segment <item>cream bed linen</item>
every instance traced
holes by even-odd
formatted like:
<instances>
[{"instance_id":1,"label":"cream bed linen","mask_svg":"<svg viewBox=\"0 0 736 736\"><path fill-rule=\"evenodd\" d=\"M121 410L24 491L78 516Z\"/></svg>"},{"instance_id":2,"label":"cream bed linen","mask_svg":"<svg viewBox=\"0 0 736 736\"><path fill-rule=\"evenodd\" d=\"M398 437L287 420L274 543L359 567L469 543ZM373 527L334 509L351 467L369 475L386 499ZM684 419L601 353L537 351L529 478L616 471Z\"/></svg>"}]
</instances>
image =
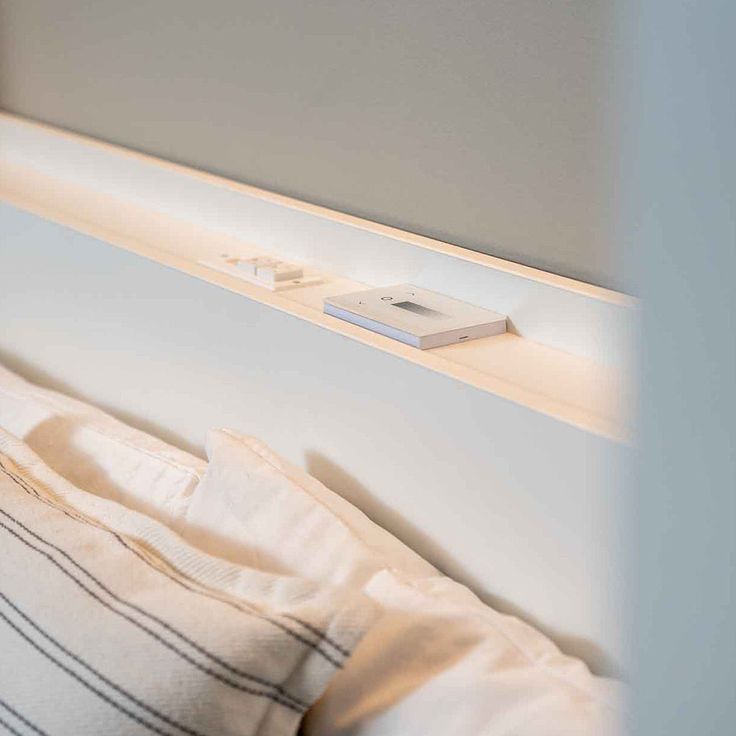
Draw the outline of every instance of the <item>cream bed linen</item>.
<instances>
[{"instance_id":1,"label":"cream bed linen","mask_svg":"<svg viewBox=\"0 0 736 736\"><path fill-rule=\"evenodd\" d=\"M270 568L306 576L326 584L341 582L363 591L383 612L341 671L331 681L325 694L306 716L304 736L536 736L607 736L624 732L625 712L621 685L617 681L593 676L582 661L564 655L546 636L517 618L502 614L483 604L471 591L433 569L362 514L304 472L284 460L258 440L227 430L213 430L208 437L209 468L190 500L185 525L197 542L236 561L267 560Z\"/></svg>"},{"instance_id":2,"label":"cream bed linen","mask_svg":"<svg viewBox=\"0 0 736 736\"><path fill-rule=\"evenodd\" d=\"M154 733L164 736L294 735L304 714L345 662L374 617L373 606L350 590L318 585L304 578L279 576L212 557L190 546L164 525L119 504L78 489L54 472L21 441L0 429L0 730L15 734L70 734L88 736Z\"/></svg>"},{"instance_id":3,"label":"cream bed linen","mask_svg":"<svg viewBox=\"0 0 736 736\"><path fill-rule=\"evenodd\" d=\"M212 431L208 441L209 464L126 426L91 407L37 387L0 368L0 424L24 436L68 478L74 478L94 492L118 500L167 522L196 546L232 561L275 574L297 575L328 586L338 584L364 593L380 608L380 616L314 707L309 709L303 729L307 736L428 736L492 734L496 736L599 736L620 731L623 714L620 683L592 676L583 663L563 655L552 642L530 626L483 605L471 592L444 576L342 498L259 442L230 431ZM70 462L66 451L70 446L77 463ZM85 460L98 471L84 471ZM60 432L41 430L55 426Z\"/></svg>"}]
</instances>

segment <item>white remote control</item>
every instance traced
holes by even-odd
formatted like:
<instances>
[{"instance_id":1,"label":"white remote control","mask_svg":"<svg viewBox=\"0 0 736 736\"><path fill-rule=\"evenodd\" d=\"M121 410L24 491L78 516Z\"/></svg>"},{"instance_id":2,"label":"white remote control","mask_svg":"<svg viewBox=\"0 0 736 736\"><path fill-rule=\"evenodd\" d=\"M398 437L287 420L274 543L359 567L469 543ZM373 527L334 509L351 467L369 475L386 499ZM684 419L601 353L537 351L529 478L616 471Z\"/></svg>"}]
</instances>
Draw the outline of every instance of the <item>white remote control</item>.
<instances>
[{"instance_id":1,"label":"white remote control","mask_svg":"<svg viewBox=\"0 0 736 736\"><path fill-rule=\"evenodd\" d=\"M326 298L324 302L325 313L422 349L427 349L506 332L506 319L504 315L408 284L375 289Z\"/></svg>"}]
</instances>

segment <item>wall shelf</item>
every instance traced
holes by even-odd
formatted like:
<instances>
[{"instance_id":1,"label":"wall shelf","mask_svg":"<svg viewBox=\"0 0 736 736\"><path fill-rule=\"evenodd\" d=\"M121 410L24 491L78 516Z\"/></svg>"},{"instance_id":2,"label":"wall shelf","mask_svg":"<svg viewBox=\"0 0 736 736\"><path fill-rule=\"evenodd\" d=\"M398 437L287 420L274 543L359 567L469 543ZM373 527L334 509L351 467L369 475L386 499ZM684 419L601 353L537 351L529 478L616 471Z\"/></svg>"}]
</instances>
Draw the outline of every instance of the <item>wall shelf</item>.
<instances>
[{"instance_id":1,"label":"wall shelf","mask_svg":"<svg viewBox=\"0 0 736 736\"><path fill-rule=\"evenodd\" d=\"M627 437L629 393L626 375L637 302L630 297L308 204L5 114L0 116L0 198L8 204L76 230L310 322L321 327L602 436L624 441ZM509 315L510 333L422 352L322 313L324 296L408 281ZM219 253L247 254L255 249L305 264L324 275L323 283L275 293L201 264Z\"/></svg>"}]
</instances>

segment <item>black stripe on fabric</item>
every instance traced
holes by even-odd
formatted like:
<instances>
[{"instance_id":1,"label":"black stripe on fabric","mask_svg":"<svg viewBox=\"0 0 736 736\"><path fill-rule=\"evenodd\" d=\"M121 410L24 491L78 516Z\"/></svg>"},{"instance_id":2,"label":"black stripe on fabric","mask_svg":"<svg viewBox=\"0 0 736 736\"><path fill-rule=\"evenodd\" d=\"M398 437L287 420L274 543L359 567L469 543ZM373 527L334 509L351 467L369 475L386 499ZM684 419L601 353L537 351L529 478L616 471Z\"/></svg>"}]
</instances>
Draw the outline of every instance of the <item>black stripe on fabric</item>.
<instances>
[{"instance_id":1,"label":"black stripe on fabric","mask_svg":"<svg viewBox=\"0 0 736 736\"><path fill-rule=\"evenodd\" d=\"M6 468L0 460L0 470L18 485L40 501L78 522L111 534L123 546L135 555L153 570L165 576L182 587L198 595L221 602L247 615L259 618L270 623L289 635L296 640L314 650L336 668L342 668L342 663L320 648L319 643L310 641L278 621L264 615L250 607L245 607L211 594L205 589L198 589L177 578L164 569L154 565L136 550L124 541L122 537L108 528L95 524L84 518L71 513L40 495L32 485ZM329 637L326 633L294 616L284 613L284 617L288 618L314 634L325 643L331 646L342 656L349 657L351 653Z\"/></svg>"},{"instance_id":2,"label":"black stripe on fabric","mask_svg":"<svg viewBox=\"0 0 736 736\"><path fill-rule=\"evenodd\" d=\"M200 732L182 724L141 700L119 685L104 675L91 665L58 641L42 628L0 591L0 598L22 619L45 639L103 683L124 697L130 700L133 704L171 726L191 736L205 736Z\"/></svg>"},{"instance_id":3,"label":"black stripe on fabric","mask_svg":"<svg viewBox=\"0 0 736 736\"><path fill-rule=\"evenodd\" d=\"M203 647L166 622L136 605L122 599L63 550L39 536L0 507L0 513L8 518L40 542L56 550L116 602L127 607L161 626L200 653L237 676L273 690L284 699L291 701L300 708L307 708L308 704L293 696L280 686L265 679L245 672L235 667ZM244 688L226 677L197 662L184 652L145 625L111 606L83 583L44 552L22 539L32 548L52 561L59 569L76 582L83 589L104 606L137 626L202 671L239 690ZM4 526L0 521L0 526Z\"/></svg>"},{"instance_id":4,"label":"black stripe on fabric","mask_svg":"<svg viewBox=\"0 0 736 736\"><path fill-rule=\"evenodd\" d=\"M282 614L283 618L287 618L300 625L318 638L317 642L310 641L291 629L251 608L245 608L232 601L224 599L191 585L171 574L166 569L155 566L143 555L114 532L110 532L118 539L119 543L150 567L185 589L200 596L217 601L240 612L269 622L319 654L336 668L341 669L345 664L335 659L331 654L322 650L319 645L321 641L335 649L340 656L349 657L351 653L335 642L325 633L318 628L290 614ZM84 523L88 523L80 519Z\"/></svg>"},{"instance_id":5,"label":"black stripe on fabric","mask_svg":"<svg viewBox=\"0 0 736 736\"><path fill-rule=\"evenodd\" d=\"M319 642L324 642L345 658L349 657L352 653L319 628L292 614L280 614L285 618L289 619L314 635L319 640L315 643L301 639L297 633L281 625L274 620L260 613L255 607L247 605L241 606L212 595L205 590L199 590L186 584L165 570L158 568L132 547L128 545L120 535L106 527L92 522L76 513L72 513L40 495L34 487L24 479L6 468L0 459L0 469L13 480L39 500L77 522L93 527L113 535L118 541L123 546L142 560L145 564L191 592L217 600L246 614L261 618L274 624L283 631L295 637L301 642L315 649L321 654L326 654L318 648ZM330 661L336 666L340 667L343 665Z\"/></svg>"},{"instance_id":6,"label":"black stripe on fabric","mask_svg":"<svg viewBox=\"0 0 736 736\"><path fill-rule=\"evenodd\" d=\"M15 718L23 723L30 728L33 732L39 736L49 736L46 732L39 728L28 719L2 699L0 699L0 706L12 714Z\"/></svg>"},{"instance_id":7,"label":"black stripe on fabric","mask_svg":"<svg viewBox=\"0 0 736 736\"><path fill-rule=\"evenodd\" d=\"M233 688L252 695L265 697L296 712L302 713L308 706L300 702L291 702L297 700L286 692L284 697L274 693L259 691L236 682L220 674L200 663L142 623L115 608L104 600L64 567L48 553L38 548L6 525L0 521L0 526L24 544L46 558L65 575L76 583L76 585L106 608L143 631L174 653L202 672ZM0 508L0 513L9 518L28 531L26 527ZM280 691L280 686L264 681L267 686ZM45 541L34 534L41 542Z\"/></svg>"},{"instance_id":8,"label":"black stripe on fabric","mask_svg":"<svg viewBox=\"0 0 736 736\"><path fill-rule=\"evenodd\" d=\"M78 563L66 552L56 545L41 537L19 521L0 508L0 512L36 539L59 553L73 565L95 583L113 599L157 623L224 668L239 676L243 677L263 686L275 689L279 694L300 706L309 707L306 703L291 695L278 685L239 670L195 642L166 622L136 605L126 601L115 594L98 579ZM197 589L191 588L173 576L155 566L136 550L128 545L118 534L104 527L98 526L74 515L41 497L33 487L24 485L23 480L8 472L0 461L0 468L22 488L39 500L72 519L112 535L120 544L139 558L155 571L159 571L163 574L192 592L199 593ZM272 619L257 612L253 612L234 606L238 611L273 624L283 631L307 646L318 651L313 643L304 639L290 629L281 625ZM228 603L219 598L202 592L201 594L209 599Z\"/></svg>"},{"instance_id":9,"label":"black stripe on fabric","mask_svg":"<svg viewBox=\"0 0 736 736\"><path fill-rule=\"evenodd\" d=\"M14 736L24 736L9 724L0 716L0 726L4 727L6 730Z\"/></svg>"},{"instance_id":10,"label":"black stripe on fabric","mask_svg":"<svg viewBox=\"0 0 736 736\"><path fill-rule=\"evenodd\" d=\"M289 619L300 625L323 641L331 646L340 654L346 658L351 656L351 652L335 641L319 628L294 615L286 613L284 616Z\"/></svg>"},{"instance_id":11,"label":"black stripe on fabric","mask_svg":"<svg viewBox=\"0 0 736 736\"><path fill-rule=\"evenodd\" d=\"M218 601L248 615L262 619L271 623L300 642L314 649L336 667L342 668L343 663L334 661L329 654L320 649L319 643L323 642L328 645L344 658L351 656L351 652L342 646L322 630L298 617L291 614L282 614L283 618L287 618L305 629L317 638L317 642L312 642L302 638L299 634L271 618L262 614L252 605L240 605L213 595L205 590L199 589L187 584L167 571L152 564L147 558L126 542L122 536L106 527L95 523L75 513L71 513L66 509L57 505L40 495L32 485L6 468L0 460L0 469L13 480L39 500L77 522L90 526L113 535L119 543L136 556L148 566L190 592ZM179 575L184 575L178 571Z\"/></svg>"},{"instance_id":12,"label":"black stripe on fabric","mask_svg":"<svg viewBox=\"0 0 736 736\"><path fill-rule=\"evenodd\" d=\"M62 663L50 654L28 636L4 614L0 611L0 619L4 620L8 626L15 630L22 638L42 655L86 688L113 707L136 722L154 732L164 736L173 736L168 732L162 730L155 725L150 723L136 714L130 711L124 706L107 695L88 682L78 674Z\"/></svg>"},{"instance_id":13,"label":"black stripe on fabric","mask_svg":"<svg viewBox=\"0 0 736 736\"><path fill-rule=\"evenodd\" d=\"M188 585L162 568L158 568L132 547L126 543L120 535L106 527L95 523L75 513L71 513L66 509L57 505L40 495L34 487L24 479L6 468L0 460L0 469L13 480L37 499L76 521L113 535L119 543L135 555L148 566L191 592L224 603L245 614L254 616L271 623L300 642L314 649L336 667L342 668L342 663L336 662L326 653L319 648L319 643L324 642L345 658L351 656L351 652L330 637L326 632L294 615L288 614L281 615L296 623L317 637L318 641L314 643L304 639L296 632L284 626L277 621L261 613L252 606L242 606L212 595L205 590L201 590Z\"/></svg>"}]
</instances>

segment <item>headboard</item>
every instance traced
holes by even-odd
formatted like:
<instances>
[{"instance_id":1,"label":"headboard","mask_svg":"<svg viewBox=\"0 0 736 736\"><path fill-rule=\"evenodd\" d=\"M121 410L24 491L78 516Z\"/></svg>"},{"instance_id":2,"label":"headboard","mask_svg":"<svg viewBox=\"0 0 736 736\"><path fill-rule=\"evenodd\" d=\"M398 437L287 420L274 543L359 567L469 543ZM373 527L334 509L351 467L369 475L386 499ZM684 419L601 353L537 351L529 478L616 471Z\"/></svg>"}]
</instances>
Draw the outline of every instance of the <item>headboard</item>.
<instances>
[{"instance_id":1,"label":"headboard","mask_svg":"<svg viewBox=\"0 0 736 736\"><path fill-rule=\"evenodd\" d=\"M627 467L625 353L634 304L623 296L293 201L4 115L0 120L0 360L27 378L97 404L126 421L201 455L207 428L226 425L261 438L355 504L444 571L462 581L498 609L518 614L551 635L567 652L580 655L598 672L618 671L622 660L622 608L621 475ZM360 282L379 285L407 280L508 313L512 329L508 336L421 352L321 314L321 298ZM207 268L198 261L223 249L261 247L325 270L324 283L308 292L283 298Z\"/></svg>"}]
</instances>

